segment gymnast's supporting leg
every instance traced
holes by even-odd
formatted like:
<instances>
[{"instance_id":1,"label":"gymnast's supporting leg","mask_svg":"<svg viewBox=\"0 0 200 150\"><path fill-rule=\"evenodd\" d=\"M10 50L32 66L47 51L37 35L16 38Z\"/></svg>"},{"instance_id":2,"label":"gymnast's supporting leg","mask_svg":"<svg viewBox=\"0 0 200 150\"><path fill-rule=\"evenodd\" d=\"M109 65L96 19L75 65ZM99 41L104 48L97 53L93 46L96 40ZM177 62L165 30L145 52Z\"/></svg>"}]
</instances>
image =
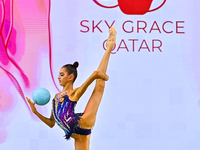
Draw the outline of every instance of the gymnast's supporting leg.
<instances>
[{"instance_id":1,"label":"gymnast's supporting leg","mask_svg":"<svg viewBox=\"0 0 200 150\"><path fill-rule=\"evenodd\" d=\"M99 105L101 101L101 99L103 95L105 85L105 81L101 79L97 79L95 87L93 92L89 100L85 109L84 114L82 117L82 118L79 123L81 127L88 129L90 129L94 126ZM101 61L97 71L104 73L106 73L107 68L109 60L110 55L113 48L115 44L116 38L116 31L114 27L111 27L107 43L106 42L107 48L107 49Z\"/></svg>"}]
</instances>

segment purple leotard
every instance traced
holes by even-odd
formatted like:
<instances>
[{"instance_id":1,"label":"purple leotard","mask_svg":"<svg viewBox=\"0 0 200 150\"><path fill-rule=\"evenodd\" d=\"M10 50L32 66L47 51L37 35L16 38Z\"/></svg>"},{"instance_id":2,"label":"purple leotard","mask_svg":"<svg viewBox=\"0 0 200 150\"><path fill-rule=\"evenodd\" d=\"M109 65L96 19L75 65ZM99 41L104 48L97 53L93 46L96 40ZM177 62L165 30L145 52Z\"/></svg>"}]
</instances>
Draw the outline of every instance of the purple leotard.
<instances>
[{"instance_id":1,"label":"purple leotard","mask_svg":"<svg viewBox=\"0 0 200 150\"><path fill-rule=\"evenodd\" d=\"M71 101L68 96L69 95L65 95L67 94L59 96L57 94L56 96L53 100L53 113L56 123L65 131L65 135L66 139L69 139L72 134L73 133L83 135L88 135L92 132L91 131L90 129L86 129L80 128L78 124L78 120L80 120L80 116L84 115L80 113L74 113L74 109L77 103L78 102Z\"/></svg>"}]
</instances>

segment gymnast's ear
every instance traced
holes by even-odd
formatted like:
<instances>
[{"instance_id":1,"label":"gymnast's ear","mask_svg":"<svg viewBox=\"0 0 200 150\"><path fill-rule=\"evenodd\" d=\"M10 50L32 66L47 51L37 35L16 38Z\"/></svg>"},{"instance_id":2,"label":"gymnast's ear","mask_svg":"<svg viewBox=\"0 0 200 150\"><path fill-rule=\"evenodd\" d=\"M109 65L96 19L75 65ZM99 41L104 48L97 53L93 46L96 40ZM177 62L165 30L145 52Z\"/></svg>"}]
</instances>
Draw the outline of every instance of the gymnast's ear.
<instances>
[{"instance_id":1,"label":"gymnast's ear","mask_svg":"<svg viewBox=\"0 0 200 150\"><path fill-rule=\"evenodd\" d=\"M69 75L69 80L72 81L74 81L74 75L72 74Z\"/></svg>"}]
</instances>

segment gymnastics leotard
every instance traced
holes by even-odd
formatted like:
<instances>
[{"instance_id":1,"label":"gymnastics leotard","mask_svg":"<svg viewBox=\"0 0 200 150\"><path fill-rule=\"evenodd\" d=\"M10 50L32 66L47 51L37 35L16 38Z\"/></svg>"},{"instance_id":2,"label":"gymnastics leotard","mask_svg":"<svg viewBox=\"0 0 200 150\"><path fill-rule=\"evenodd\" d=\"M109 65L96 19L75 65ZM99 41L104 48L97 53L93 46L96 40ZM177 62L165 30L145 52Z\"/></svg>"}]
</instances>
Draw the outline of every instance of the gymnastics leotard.
<instances>
[{"instance_id":1,"label":"gymnastics leotard","mask_svg":"<svg viewBox=\"0 0 200 150\"><path fill-rule=\"evenodd\" d=\"M57 94L53 100L53 113L56 123L64 130L66 139L69 139L72 134L72 133L77 134L84 135L88 135L91 133L91 129L84 129L79 126L78 121L79 120L81 119L82 113L74 113L74 109L77 103L78 102L72 101L70 100L67 94L59 96Z\"/></svg>"}]
</instances>

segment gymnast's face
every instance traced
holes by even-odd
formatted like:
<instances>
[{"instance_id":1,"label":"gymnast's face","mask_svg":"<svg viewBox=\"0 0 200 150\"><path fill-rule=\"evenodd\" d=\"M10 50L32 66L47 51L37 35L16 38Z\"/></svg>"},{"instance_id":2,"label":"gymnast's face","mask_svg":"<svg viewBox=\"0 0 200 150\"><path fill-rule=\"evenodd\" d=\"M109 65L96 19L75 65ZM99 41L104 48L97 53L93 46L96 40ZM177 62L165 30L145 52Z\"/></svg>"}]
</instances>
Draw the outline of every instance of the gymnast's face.
<instances>
[{"instance_id":1,"label":"gymnast's face","mask_svg":"<svg viewBox=\"0 0 200 150\"><path fill-rule=\"evenodd\" d=\"M73 76L72 78L73 75L72 74L70 75L69 76L66 68L61 68L59 74L58 78L59 82L60 85L63 86L64 86L68 83L72 81L73 81Z\"/></svg>"}]
</instances>

